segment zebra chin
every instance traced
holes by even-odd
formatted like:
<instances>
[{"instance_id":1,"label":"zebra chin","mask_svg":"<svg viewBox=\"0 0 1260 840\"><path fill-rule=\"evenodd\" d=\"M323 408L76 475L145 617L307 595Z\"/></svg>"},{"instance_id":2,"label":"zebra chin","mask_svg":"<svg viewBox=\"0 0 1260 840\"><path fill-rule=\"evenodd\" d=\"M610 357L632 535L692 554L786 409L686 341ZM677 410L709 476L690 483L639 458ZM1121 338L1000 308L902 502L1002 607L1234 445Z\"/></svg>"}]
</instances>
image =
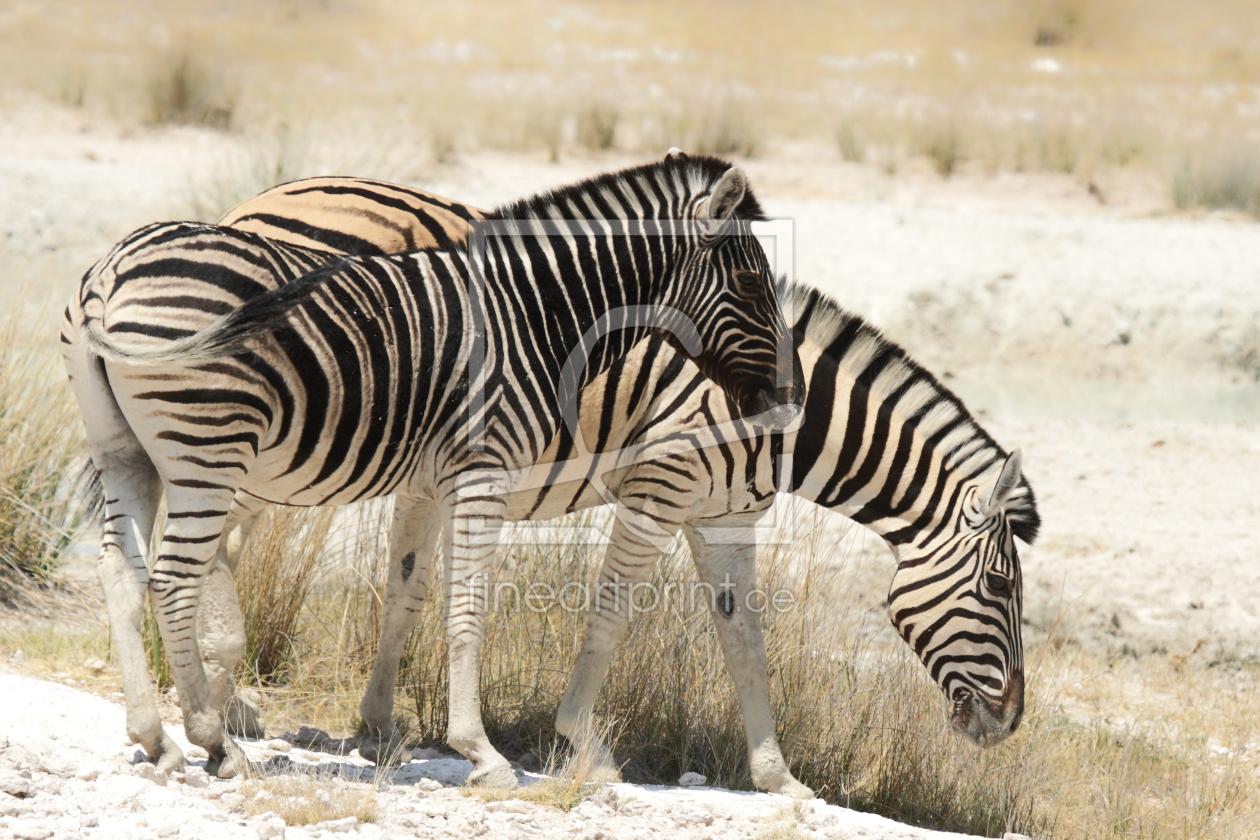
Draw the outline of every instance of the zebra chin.
<instances>
[{"instance_id":1,"label":"zebra chin","mask_svg":"<svg viewBox=\"0 0 1260 840\"><path fill-rule=\"evenodd\" d=\"M950 718L950 728L983 748L992 747L1002 742L1018 728L1024 711L1024 682L1021 671L1011 674L1002 697L995 703L969 691L955 700Z\"/></svg>"}]
</instances>

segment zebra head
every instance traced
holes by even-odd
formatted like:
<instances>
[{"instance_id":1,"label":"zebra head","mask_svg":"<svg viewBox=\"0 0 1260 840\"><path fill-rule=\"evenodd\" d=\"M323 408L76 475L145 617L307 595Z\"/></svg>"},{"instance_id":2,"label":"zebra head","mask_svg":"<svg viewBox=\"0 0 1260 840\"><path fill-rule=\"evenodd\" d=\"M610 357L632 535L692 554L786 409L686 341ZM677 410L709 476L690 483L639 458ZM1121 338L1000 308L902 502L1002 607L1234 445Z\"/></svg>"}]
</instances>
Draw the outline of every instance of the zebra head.
<instances>
[{"instance_id":1,"label":"zebra head","mask_svg":"<svg viewBox=\"0 0 1260 840\"><path fill-rule=\"evenodd\" d=\"M676 348L695 361L703 373L722 388L739 414L761 427L775 430L787 427L801 414L805 397L805 380L790 330L780 309L777 286L763 248L751 232L751 222L765 219L742 169L711 158L689 157L672 149L666 163L704 172L704 182L692 194L684 221L696 225L691 232L696 246L687 250L679 265L674 299L669 303L692 321L699 333L701 351L681 346L674 336L665 335Z\"/></svg>"},{"instance_id":2,"label":"zebra head","mask_svg":"<svg viewBox=\"0 0 1260 840\"><path fill-rule=\"evenodd\" d=\"M1020 453L1016 451L976 477L956 485L953 504L945 506L945 518L926 535L927 543L913 543L897 548L898 566L891 585L888 609L894 627L923 663L952 704L950 727L984 748L999 743L1018 727L1024 710L1024 684L1021 630L1022 578L1014 537L1032 541L1037 525L1031 490L1021 477Z\"/></svg>"}]
</instances>

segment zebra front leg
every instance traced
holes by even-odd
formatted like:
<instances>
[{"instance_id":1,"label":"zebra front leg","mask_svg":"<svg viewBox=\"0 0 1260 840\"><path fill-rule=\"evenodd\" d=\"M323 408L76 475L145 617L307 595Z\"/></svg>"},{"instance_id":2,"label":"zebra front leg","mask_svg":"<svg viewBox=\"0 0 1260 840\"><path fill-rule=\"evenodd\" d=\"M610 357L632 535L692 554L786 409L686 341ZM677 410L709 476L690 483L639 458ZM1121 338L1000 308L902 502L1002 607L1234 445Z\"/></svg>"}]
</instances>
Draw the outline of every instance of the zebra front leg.
<instances>
[{"instance_id":1,"label":"zebra front leg","mask_svg":"<svg viewBox=\"0 0 1260 840\"><path fill-rule=\"evenodd\" d=\"M444 585L447 614L449 671L448 744L474 764L468 780L469 785L499 788L515 788L517 781L508 761L492 747L484 730L480 706L479 661L491 585L490 574L504 519L505 503L499 496L457 496L449 503L446 520Z\"/></svg>"},{"instance_id":2,"label":"zebra front leg","mask_svg":"<svg viewBox=\"0 0 1260 840\"><path fill-rule=\"evenodd\" d=\"M246 652L247 639L234 578L245 543L266 503L238 492L229 511L216 553L215 564L204 582L197 612L197 634L203 664L216 707L223 713L227 730L231 735L261 739L265 733L261 710L258 703L238 691L234 680L235 668Z\"/></svg>"},{"instance_id":3,"label":"zebra front leg","mask_svg":"<svg viewBox=\"0 0 1260 840\"><path fill-rule=\"evenodd\" d=\"M382 628L372 675L360 706L360 712L369 734L358 747L362 756L376 763L405 763L410 757L393 722L393 701L400 661L408 639L428 598L433 557L442 522L441 509L431 501L396 497L390 540L390 563L382 613Z\"/></svg>"},{"instance_id":4,"label":"zebra front leg","mask_svg":"<svg viewBox=\"0 0 1260 840\"><path fill-rule=\"evenodd\" d=\"M168 507L166 526L159 553L150 576L150 590L159 627L178 691L187 736L190 742L204 748L208 752L207 772L226 778L233 777L248 765L242 752L225 734L223 718L215 702L205 671L197 638L197 611L204 582L216 559L217 549L234 489L201 478L184 481L167 477L166 484ZM186 490L186 485L201 492Z\"/></svg>"},{"instance_id":5,"label":"zebra front leg","mask_svg":"<svg viewBox=\"0 0 1260 840\"><path fill-rule=\"evenodd\" d=\"M686 527L684 531L690 545L700 581L711 588L710 608L727 668L736 686L748 744L750 769L755 786L767 791L802 798L813 798L813 791L793 777L784 760L778 740L768 694L767 659L761 617L768 605L768 594L757 594L755 533L747 528L747 541L734 544L710 544L701 529Z\"/></svg>"},{"instance_id":6,"label":"zebra front leg","mask_svg":"<svg viewBox=\"0 0 1260 840\"><path fill-rule=\"evenodd\" d=\"M636 600L647 583L663 551L667 548L679 526L668 514L684 511L686 506L664 508L655 500L659 485L645 484L637 491L632 481L622 487L623 501L617 504L612 536L588 610L581 648L557 713L556 730L571 741L587 740L586 748L594 751L596 765L604 776L620 780L620 771L611 753L598 737L594 706L617 645L628 626ZM651 593L654 600L659 600L661 593Z\"/></svg>"}]
</instances>

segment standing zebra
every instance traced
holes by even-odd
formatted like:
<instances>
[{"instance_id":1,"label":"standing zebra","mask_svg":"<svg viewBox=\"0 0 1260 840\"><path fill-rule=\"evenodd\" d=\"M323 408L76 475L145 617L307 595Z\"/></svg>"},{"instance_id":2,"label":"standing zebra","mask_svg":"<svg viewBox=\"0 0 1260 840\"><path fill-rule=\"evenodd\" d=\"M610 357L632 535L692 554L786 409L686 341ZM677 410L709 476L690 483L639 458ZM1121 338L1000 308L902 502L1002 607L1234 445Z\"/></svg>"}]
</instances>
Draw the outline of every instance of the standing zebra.
<instances>
[{"instance_id":1,"label":"standing zebra","mask_svg":"<svg viewBox=\"0 0 1260 840\"><path fill-rule=\"evenodd\" d=\"M953 704L952 727L979 744L994 744L1016 729L1023 709L1020 578L1015 536L1031 544L1040 525L1032 491L1020 475L1019 454L1006 455L948 390L875 329L815 290L790 288L795 340L809 386L802 427L782 440L783 451L793 454L794 493L863 523L887 540L899 560L889 599L890 619ZM594 464L574 480L554 465L574 461L574 440L560 434L539 461L544 481L508 495L508 519L548 519L607 500L585 477L612 467L603 480L623 508L646 517L658 528L636 527L636 516L619 516L600 580L644 581L669 538L682 528L689 541L702 580L715 587L734 580L733 598L711 604L726 660L740 694L754 783L765 790L803 795L809 791L790 776L777 743L766 687L764 644L757 615L735 608L756 585L753 540L709 542L717 530L750 527L773 496L777 436L721 437L727 413L720 391L658 338L640 345L582 392L580 427L591 450L634 451L633 465ZM229 212L223 221L252 228L260 218L282 221L266 232L276 237L301 228L306 241L334 250L343 236L384 249L408 222L398 193L407 193L416 239L433 226L423 207L454 208L458 218L478 218L482 211L402 187L359 180L333 178L294 182L263 193ZM378 658L360 713L373 731L389 730L398 662L427 587L427 556L393 548ZM629 617L606 606L590 615L581 654L557 718L557 731L570 735L590 713L613 649ZM350 194L358 208L369 206L379 189L384 197L378 211L338 219L339 229L319 225ZM230 639L243 639L243 628L219 626L215 645ZM246 518L231 544L239 550L252 519ZM626 388L641 396L626 409ZM222 600L235 601L230 583ZM232 659L218 669L231 674Z\"/></svg>"},{"instance_id":2,"label":"standing zebra","mask_svg":"<svg viewBox=\"0 0 1260 840\"><path fill-rule=\"evenodd\" d=\"M479 250L459 246L396 257L335 257L227 228L183 223L152 225L131 235L88 272L67 310L63 352L105 494L105 533L99 567L124 676L130 733L163 768L183 761L142 696L149 687L140 640L146 545L161 491L167 493L167 523L147 583L178 691L189 740L209 751L208 767L224 777L239 771L243 757L224 733L194 634L201 583L214 564L235 496L294 505L338 504L395 494L394 549L415 545L431 553L436 529L444 526L450 660L449 743L473 763L472 784L514 785L512 769L488 742L481 722L477 672L484 614L464 582L484 574L494 553L516 471L534 464L562 426L563 391L585 385L661 324L635 318L645 305L665 314L669 341L690 347L700 368L720 381L738 414L756 414L773 427L791 422L804 399L798 364L781 371L780 349L789 339L765 257L747 225L763 216L742 171L714 158L672 156L663 162L626 170L513 204L489 216L506 230ZM591 331L605 321L625 328L592 345ZM576 374L568 363L574 347L586 350L586 364Z\"/></svg>"}]
</instances>

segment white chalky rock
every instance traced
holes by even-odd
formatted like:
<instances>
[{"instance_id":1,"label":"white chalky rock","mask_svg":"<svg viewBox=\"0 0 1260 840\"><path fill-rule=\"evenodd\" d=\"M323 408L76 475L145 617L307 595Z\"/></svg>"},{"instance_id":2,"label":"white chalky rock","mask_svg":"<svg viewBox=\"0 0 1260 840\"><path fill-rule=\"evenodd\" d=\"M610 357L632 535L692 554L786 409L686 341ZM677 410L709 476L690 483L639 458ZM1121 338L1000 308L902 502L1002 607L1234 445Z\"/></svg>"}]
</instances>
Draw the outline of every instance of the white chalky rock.
<instances>
[{"instance_id":1,"label":"white chalky rock","mask_svg":"<svg viewBox=\"0 0 1260 840\"><path fill-rule=\"evenodd\" d=\"M415 788L420 791L427 793L431 793L443 789L442 783L435 779L429 778L424 778L415 783Z\"/></svg>"},{"instance_id":2,"label":"white chalky rock","mask_svg":"<svg viewBox=\"0 0 1260 840\"><path fill-rule=\"evenodd\" d=\"M185 778L184 781L187 786L191 788L207 788L209 784L209 776L203 768L196 766L188 766L184 774Z\"/></svg>"},{"instance_id":3,"label":"white chalky rock","mask_svg":"<svg viewBox=\"0 0 1260 840\"><path fill-rule=\"evenodd\" d=\"M34 792L34 788L29 779L16 775L0 777L0 791L10 796L18 798L26 798L32 796Z\"/></svg>"},{"instance_id":4,"label":"white chalky rock","mask_svg":"<svg viewBox=\"0 0 1260 840\"><path fill-rule=\"evenodd\" d=\"M186 756L191 759L208 759L208 752L200 746L192 745L185 750Z\"/></svg>"},{"instance_id":5,"label":"white chalky rock","mask_svg":"<svg viewBox=\"0 0 1260 840\"><path fill-rule=\"evenodd\" d=\"M138 777L160 785L165 785L168 780L167 774L155 765L146 762L135 766L134 773Z\"/></svg>"},{"instance_id":6,"label":"white chalky rock","mask_svg":"<svg viewBox=\"0 0 1260 840\"><path fill-rule=\"evenodd\" d=\"M325 821L318 824L312 827L316 832L321 831L327 831L333 833L343 833L357 831L358 827L358 818L351 816L342 819Z\"/></svg>"},{"instance_id":7,"label":"white chalky rock","mask_svg":"<svg viewBox=\"0 0 1260 840\"><path fill-rule=\"evenodd\" d=\"M83 663L85 668L95 674L100 674L107 668L106 664L102 659L90 658Z\"/></svg>"},{"instance_id":8,"label":"white chalky rock","mask_svg":"<svg viewBox=\"0 0 1260 840\"><path fill-rule=\"evenodd\" d=\"M287 753L292 749L292 745L287 741L278 738L266 741L263 745L264 748L280 753Z\"/></svg>"},{"instance_id":9,"label":"white chalky rock","mask_svg":"<svg viewBox=\"0 0 1260 840\"><path fill-rule=\"evenodd\" d=\"M678 782L679 786L686 787L706 786L707 782L707 777L698 773L692 772L686 772L680 776Z\"/></svg>"},{"instance_id":10,"label":"white chalky rock","mask_svg":"<svg viewBox=\"0 0 1260 840\"><path fill-rule=\"evenodd\" d=\"M158 825L154 830L158 837L165 838L178 836L180 830L180 826L179 822L169 821Z\"/></svg>"},{"instance_id":11,"label":"white chalky rock","mask_svg":"<svg viewBox=\"0 0 1260 840\"><path fill-rule=\"evenodd\" d=\"M18 840L45 840L53 836L53 831L45 826L39 824L26 822L20 822L11 827L12 836Z\"/></svg>"},{"instance_id":12,"label":"white chalky rock","mask_svg":"<svg viewBox=\"0 0 1260 840\"><path fill-rule=\"evenodd\" d=\"M1008 832L1003 835L1003 840L1032 840L1026 835L1020 834L1012 832Z\"/></svg>"},{"instance_id":13,"label":"white chalky rock","mask_svg":"<svg viewBox=\"0 0 1260 840\"><path fill-rule=\"evenodd\" d=\"M668 811L668 817L680 826L687 827L707 826L713 824L714 818L710 812L699 807L691 805L685 805Z\"/></svg>"},{"instance_id":14,"label":"white chalky rock","mask_svg":"<svg viewBox=\"0 0 1260 840\"><path fill-rule=\"evenodd\" d=\"M276 815L269 813L263 815L256 829L259 840L284 840L286 833L286 824L283 819Z\"/></svg>"},{"instance_id":15,"label":"white chalky rock","mask_svg":"<svg viewBox=\"0 0 1260 840\"><path fill-rule=\"evenodd\" d=\"M493 813L511 813L520 814L529 813L531 809L528 803L518 799L511 799L487 803L486 810Z\"/></svg>"},{"instance_id":16,"label":"white chalky rock","mask_svg":"<svg viewBox=\"0 0 1260 840\"><path fill-rule=\"evenodd\" d=\"M243 805L245 801L245 797L239 793L233 792L229 792L222 795L220 799L224 806L230 809L236 809Z\"/></svg>"}]
</instances>

